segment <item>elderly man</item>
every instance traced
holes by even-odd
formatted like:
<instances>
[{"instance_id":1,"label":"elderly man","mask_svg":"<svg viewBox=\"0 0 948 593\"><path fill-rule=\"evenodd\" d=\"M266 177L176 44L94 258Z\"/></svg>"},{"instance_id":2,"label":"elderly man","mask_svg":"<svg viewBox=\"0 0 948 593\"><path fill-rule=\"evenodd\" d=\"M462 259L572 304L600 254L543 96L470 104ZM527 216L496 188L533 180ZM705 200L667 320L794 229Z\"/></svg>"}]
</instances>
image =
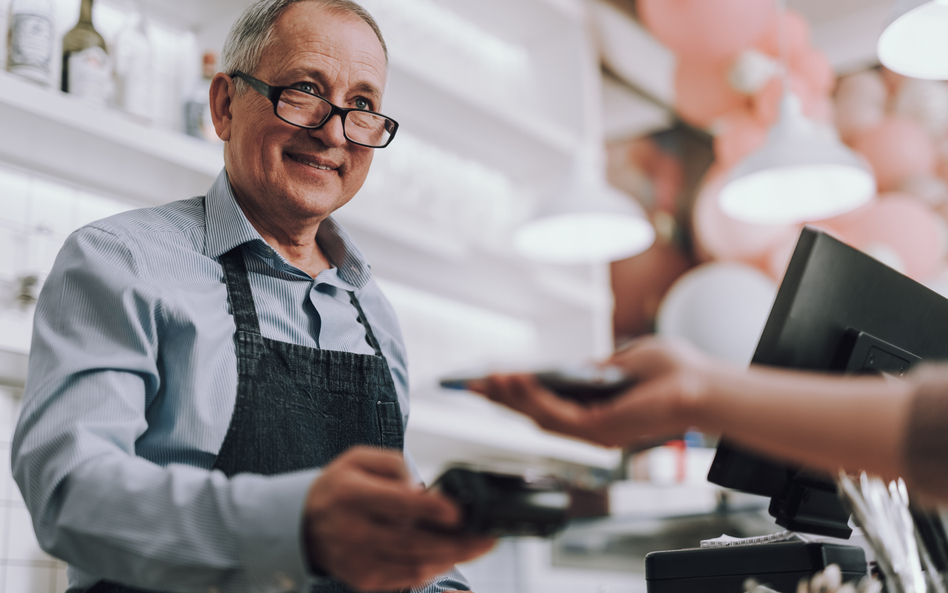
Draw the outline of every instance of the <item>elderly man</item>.
<instances>
[{"instance_id":1,"label":"elderly man","mask_svg":"<svg viewBox=\"0 0 948 593\"><path fill-rule=\"evenodd\" d=\"M38 304L27 388L13 449L14 472L44 549L70 563L70 591L307 591L468 589L453 565L488 551L492 540L447 535L448 529L427 530L424 525L452 526L460 519L454 504L417 486L401 453L408 401L404 349L395 317L357 248L329 215L352 198L364 182L375 150L391 142L398 124L378 112L388 72L384 40L370 15L347 0L260 0L233 27L222 54L225 72L214 79L210 95L216 130L225 143L225 168L206 196L124 214L83 227L69 238L49 277Z\"/></svg>"}]
</instances>

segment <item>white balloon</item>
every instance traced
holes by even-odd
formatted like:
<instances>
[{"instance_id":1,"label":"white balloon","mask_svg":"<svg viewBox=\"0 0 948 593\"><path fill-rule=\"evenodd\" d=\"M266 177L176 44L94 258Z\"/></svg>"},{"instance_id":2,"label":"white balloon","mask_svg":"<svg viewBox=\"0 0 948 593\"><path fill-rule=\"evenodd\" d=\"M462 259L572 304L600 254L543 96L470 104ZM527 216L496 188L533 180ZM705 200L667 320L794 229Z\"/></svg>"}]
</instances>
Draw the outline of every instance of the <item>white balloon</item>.
<instances>
[{"instance_id":1,"label":"white balloon","mask_svg":"<svg viewBox=\"0 0 948 593\"><path fill-rule=\"evenodd\" d=\"M711 262L696 267L679 278L667 292L658 312L657 334L685 339L701 350L713 356L741 364L749 364L776 295L776 284L766 275L752 267L732 262Z\"/></svg>"}]
</instances>

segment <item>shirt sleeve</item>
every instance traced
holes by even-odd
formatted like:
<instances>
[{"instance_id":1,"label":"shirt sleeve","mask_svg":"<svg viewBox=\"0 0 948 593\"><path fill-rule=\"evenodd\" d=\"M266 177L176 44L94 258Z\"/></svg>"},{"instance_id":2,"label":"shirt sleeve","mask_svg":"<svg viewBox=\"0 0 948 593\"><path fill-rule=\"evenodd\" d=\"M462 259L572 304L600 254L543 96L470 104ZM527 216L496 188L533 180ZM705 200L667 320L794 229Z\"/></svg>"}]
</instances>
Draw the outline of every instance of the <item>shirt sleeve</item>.
<instances>
[{"instance_id":1,"label":"shirt sleeve","mask_svg":"<svg viewBox=\"0 0 948 593\"><path fill-rule=\"evenodd\" d=\"M926 365L912 375L917 386L911 400L902 453L906 472L905 478L913 489L924 496L948 502L948 365Z\"/></svg>"},{"instance_id":2,"label":"shirt sleeve","mask_svg":"<svg viewBox=\"0 0 948 593\"><path fill-rule=\"evenodd\" d=\"M68 238L48 278L37 305L26 390L12 449L13 473L32 516L37 538L44 550L88 574L137 587L207 592L211 586L222 592L306 590L311 582L302 550L301 519L306 493L319 470L270 477L243 475L228 479L223 473L180 464L161 466L136 455L136 440L146 431L145 410L162 392L158 358L163 321L159 293L141 278L129 240L89 226ZM83 588L93 583L72 583Z\"/></svg>"}]
</instances>

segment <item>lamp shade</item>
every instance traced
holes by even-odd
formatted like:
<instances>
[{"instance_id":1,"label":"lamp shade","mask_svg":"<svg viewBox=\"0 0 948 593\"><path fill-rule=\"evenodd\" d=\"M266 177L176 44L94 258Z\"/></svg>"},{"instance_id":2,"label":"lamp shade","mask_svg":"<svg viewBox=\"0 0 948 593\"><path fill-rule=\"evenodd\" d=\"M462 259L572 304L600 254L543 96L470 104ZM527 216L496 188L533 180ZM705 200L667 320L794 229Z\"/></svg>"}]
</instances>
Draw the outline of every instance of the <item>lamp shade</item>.
<instances>
[{"instance_id":1,"label":"lamp shade","mask_svg":"<svg viewBox=\"0 0 948 593\"><path fill-rule=\"evenodd\" d=\"M877 51L880 62L890 70L909 77L916 78L941 80L948 79L948 0L898 0L892 10L889 23L880 37L877 46Z\"/></svg>"},{"instance_id":2,"label":"lamp shade","mask_svg":"<svg viewBox=\"0 0 948 593\"><path fill-rule=\"evenodd\" d=\"M574 175L572 181L530 220L519 227L514 236L514 247L519 254L532 259L553 263L570 264L610 262L633 256L647 249L654 241L655 233L642 208L633 200L592 175Z\"/></svg>"},{"instance_id":3,"label":"lamp shade","mask_svg":"<svg viewBox=\"0 0 948 593\"><path fill-rule=\"evenodd\" d=\"M760 224L792 224L831 217L859 207L870 200L876 194L876 183L870 168L863 159L843 144L832 129L817 125L803 115L799 100L788 92L781 102L780 115L763 146L734 167L719 195L721 210L733 219Z\"/></svg>"}]
</instances>

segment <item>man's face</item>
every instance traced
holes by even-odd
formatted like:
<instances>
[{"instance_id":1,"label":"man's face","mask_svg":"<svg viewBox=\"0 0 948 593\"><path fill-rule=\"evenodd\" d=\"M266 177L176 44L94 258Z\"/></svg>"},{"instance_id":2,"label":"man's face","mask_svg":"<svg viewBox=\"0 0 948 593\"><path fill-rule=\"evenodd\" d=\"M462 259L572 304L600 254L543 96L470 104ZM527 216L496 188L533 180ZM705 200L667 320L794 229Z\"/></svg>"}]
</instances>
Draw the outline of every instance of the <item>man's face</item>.
<instances>
[{"instance_id":1,"label":"man's face","mask_svg":"<svg viewBox=\"0 0 948 593\"><path fill-rule=\"evenodd\" d=\"M373 150L350 143L344 138L341 119L335 115L319 130L304 130L282 121L273 112L272 104L258 92L249 90L232 100L230 119L222 136L228 142L226 149L229 178L241 205L273 223L322 219L347 202L362 187L372 160ZM273 86L295 86L322 96L339 107L355 107L379 110L386 77L386 61L382 47L371 27L355 15L331 12L314 2L299 2L286 9L275 25L273 42L265 51L254 76Z\"/></svg>"}]
</instances>

